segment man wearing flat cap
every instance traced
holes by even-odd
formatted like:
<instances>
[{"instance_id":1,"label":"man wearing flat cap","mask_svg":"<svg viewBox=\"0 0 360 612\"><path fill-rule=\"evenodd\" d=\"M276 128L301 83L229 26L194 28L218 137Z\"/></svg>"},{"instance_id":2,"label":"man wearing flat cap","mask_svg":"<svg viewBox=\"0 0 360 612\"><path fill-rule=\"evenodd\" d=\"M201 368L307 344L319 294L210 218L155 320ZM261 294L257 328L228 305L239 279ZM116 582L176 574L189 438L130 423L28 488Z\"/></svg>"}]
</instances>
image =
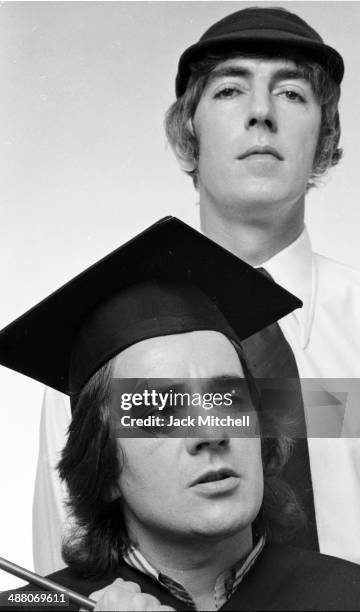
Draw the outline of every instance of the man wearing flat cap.
<instances>
[{"instance_id":1,"label":"man wearing flat cap","mask_svg":"<svg viewBox=\"0 0 360 612\"><path fill-rule=\"evenodd\" d=\"M227 16L209 28L197 42L184 51L179 62L176 80L176 101L168 111L166 122L167 135L181 166L192 178L199 193L201 222L204 233L254 266L260 267L280 284L302 299L304 307L280 321L278 338L274 342L263 334L242 343L254 376L298 376L305 378L359 378L360 328L357 314L360 304L360 273L313 253L304 223L305 195L331 167L337 164L341 158L338 104L344 69L343 60L337 51L323 42L319 34L297 15L280 8L247 8ZM305 404L304 413L309 439L297 442L292 460L286 470L289 481L296 487L308 517L308 528L297 544L360 562L360 481L357 467L360 461L360 444L359 439L313 438L315 410ZM287 340L288 351L275 349Z\"/></svg>"},{"instance_id":2,"label":"man wearing flat cap","mask_svg":"<svg viewBox=\"0 0 360 612\"><path fill-rule=\"evenodd\" d=\"M235 12L210 27L198 42L186 49L180 58L176 80L176 101L168 111L166 122L167 135L182 168L192 179L199 195L202 230L210 238L255 267L260 267L277 282L302 300L303 308L287 315L276 325L241 342L248 365L254 377L325 378L359 378L360 325L358 315L360 303L360 274L355 270L313 253L304 222L305 195L341 157L338 104L344 68L341 56L298 16L284 9L254 7ZM360 445L357 438L312 438L314 411L304 404L301 417L310 438L297 440L285 473L288 483L294 487L307 514L307 524L300 536L294 536L291 542L360 563L360 479L359 475ZM46 406L59 415L67 412L61 399L49 392L45 405L42 428L46 429ZM41 488L43 466L40 459L38 489ZM297 400L302 401L298 385Z\"/></svg>"},{"instance_id":3,"label":"man wearing flat cap","mask_svg":"<svg viewBox=\"0 0 360 612\"><path fill-rule=\"evenodd\" d=\"M69 282L0 332L0 363L70 395L73 417L59 466L60 477L66 482L74 523L62 549L68 567L50 577L53 581L97 601L95 610L354 610L360 600L360 567L356 564L279 543L282 535L302 522L302 512L291 488L283 480L281 471L289 456L289 414L275 413L264 400L250 371L240 342L301 306L300 300L238 258L178 220L167 217ZM0 609L8 609L10 598L27 606L21 596L32 590L33 597L42 589L28 585L14 592L5 592L0 595ZM145 391L166 396L166 406L160 409L156 400L147 404ZM131 409L125 413L123 402L132 395ZM178 403L171 401L176 390L181 397ZM72 605L56 605L62 609L79 609ZM198 396L213 405L192 401Z\"/></svg>"}]
</instances>

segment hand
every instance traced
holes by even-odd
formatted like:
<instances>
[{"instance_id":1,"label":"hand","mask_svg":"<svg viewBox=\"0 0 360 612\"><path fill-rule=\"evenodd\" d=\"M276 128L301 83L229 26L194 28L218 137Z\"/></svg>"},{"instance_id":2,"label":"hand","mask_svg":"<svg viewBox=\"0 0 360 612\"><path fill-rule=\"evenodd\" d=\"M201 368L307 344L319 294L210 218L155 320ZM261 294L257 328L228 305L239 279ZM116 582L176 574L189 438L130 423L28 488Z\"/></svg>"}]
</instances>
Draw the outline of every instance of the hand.
<instances>
[{"instance_id":1,"label":"hand","mask_svg":"<svg viewBox=\"0 0 360 612\"><path fill-rule=\"evenodd\" d=\"M162 611L175 612L174 608L167 606L161 604L154 596L141 592L140 586L136 583L118 578L110 585L89 595L89 597L97 602L94 610L99 612L103 611L108 612L132 612L149 611L153 612Z\"/></svg>"}]
</instances>

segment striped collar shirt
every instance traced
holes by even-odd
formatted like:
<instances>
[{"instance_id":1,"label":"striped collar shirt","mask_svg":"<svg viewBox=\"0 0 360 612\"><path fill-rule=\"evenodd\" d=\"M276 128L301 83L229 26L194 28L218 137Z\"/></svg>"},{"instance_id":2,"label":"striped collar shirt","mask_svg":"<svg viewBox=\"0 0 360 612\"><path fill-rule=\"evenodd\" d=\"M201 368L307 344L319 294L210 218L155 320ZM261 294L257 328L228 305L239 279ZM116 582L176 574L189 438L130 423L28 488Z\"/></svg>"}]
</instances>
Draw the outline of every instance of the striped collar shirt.
<instances>
[{"instance_id":1,"label":"striped collar shirt","mask_svg":"<svg viewBox=\"0 0 360 612\"><path fill-rule=\"evenodd\" d=\"M217 611L224 605L237 589L244 577L254 564L263 549L266 537L262 536L245 559L241 559L230 568L221 573L217 578L214 589L214 601ZM197 609L191 596L182 585L165 574L159 571L148 562L138 548L131 544L122 558L130 566L153 578L173 595L177 599L184 602L193 610Z\"/></svg>"}]
</instances>

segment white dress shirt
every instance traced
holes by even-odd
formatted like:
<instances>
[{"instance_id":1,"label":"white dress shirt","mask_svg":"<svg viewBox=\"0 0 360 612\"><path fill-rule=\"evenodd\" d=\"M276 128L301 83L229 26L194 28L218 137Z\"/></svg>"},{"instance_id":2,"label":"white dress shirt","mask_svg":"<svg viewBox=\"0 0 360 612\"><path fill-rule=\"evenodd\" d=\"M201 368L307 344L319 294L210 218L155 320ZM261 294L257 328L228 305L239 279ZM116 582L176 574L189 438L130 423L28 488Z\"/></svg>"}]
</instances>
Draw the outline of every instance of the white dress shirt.
<instances>
[{"instance_id":1,"label":"white dress shirt","mask_svg":"<svg viewBox=\"0 0 360 612\"><path fill-rule=\"evenodd\" d=\"M46 575L66 566L61 555L61 541L68 519L65 503L66 499L66 487L60 480L57 472L56 466L60 459L60 453L65 445L67 429L70 423L71 417L69 397L49 388L45 388L40 425L39 450L34 494L32 523L33 531L33 554L35 571L41 575Z\"/></svg>"},{"instance_id":2,"label":"white dress shirt","mask_svg":"<svg viewBox=\"0 0 360 612\"><path fill-rule=\"evenodd\" d=\"M303 307L284 317L279 324L294 353L301 379L353 379L353 385L347 400L345 418L341 424L342 436L356 433L360 436L360 387L356 379L360 379L360 272L342 264L312 252L308 235L305 229L300 237L291 245L263 264L274 280L303 300ZM360 438L309 438L309 449L319 541L321 552L360 563ZM59 550L60 526L65 522L66 514L63 504L64 491L59 482L54 466L58 460L58 453L65 443L65 426L70 420L70 409L67 397L47 388L44 399L40 431L41 447L35 489L33 526L34 534L34 556L35 570L40 573L50 573L64 566ZM304 396L306 421L309 431L314 431L317 412L309 407ZM339 385L334 381L326 380L323 385L335 391ZM343 381L347 391L351 381Z\"/></svg>"},{"instance_id":3,"label":"white dress shirt","mask_svg":"<svg viewBox=\"0 0 360 612\"><path fill-rule=\"evenodd\" d=\"M359 380L336 381L336 379L360 379L360 271L312 252L308 234L306 228L295 242L262 265L275 281L303 300L303 307L284 317L279 324L295 355L300 378L335 379L323 381L327 388L348 392L345 417L342 427L342 436L360 434L360 395ZM360 438L318 438L310 437L308 441L320 551L325 554L338 556L360 564ZM307 431L315 431L316 411L307 406L304 397ZM332 418L328 411L324 418Z\"/></svg>"}]
</instances>

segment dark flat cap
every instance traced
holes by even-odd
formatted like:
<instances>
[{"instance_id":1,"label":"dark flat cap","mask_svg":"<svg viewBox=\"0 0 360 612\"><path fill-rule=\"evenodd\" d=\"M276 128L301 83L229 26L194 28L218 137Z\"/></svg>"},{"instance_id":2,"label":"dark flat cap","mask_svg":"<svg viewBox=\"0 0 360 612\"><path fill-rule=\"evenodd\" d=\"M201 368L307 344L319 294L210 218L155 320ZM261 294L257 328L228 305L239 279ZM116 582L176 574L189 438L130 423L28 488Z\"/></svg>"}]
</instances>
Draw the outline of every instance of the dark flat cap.
<instances>
[{"instance_id":1,"label":"dark flat cap","mask_svg":"<svg viewBox=\"0 0 360 612\"><path fill-rule=\"evenodd\" d=\"M93 374L110 359L132 344L151 337L201 330L215 330L236 341L240 341L301 306L301 301L226 250L177 219L167 216L83 272L0 332L0 364L33 378L64 393L77 394Z\"/></svg>"},{"instance_id":2,"label":"dark flat cap","mask_svg":"<svg viewBox=\"0 0 360 612\"><path fill-rule=\"evenodd\" d=\"M324 43L320 35L303 20L295 14L280 8L267 8L255 7L240 10L222 19L209 28L203 35L198 42L186 49L180 58L176 80L176 94L179 98L185 91L190 74L190 64L202 58L206 52L213 51L223 52L227 49L239 49L239 52L264 52L268 50L289 53L289 49L297 55L318 62L330 73L336 83L340 84L344 73L344 64L341 56L336 50Z\"/></svg>"}]
</instances>

